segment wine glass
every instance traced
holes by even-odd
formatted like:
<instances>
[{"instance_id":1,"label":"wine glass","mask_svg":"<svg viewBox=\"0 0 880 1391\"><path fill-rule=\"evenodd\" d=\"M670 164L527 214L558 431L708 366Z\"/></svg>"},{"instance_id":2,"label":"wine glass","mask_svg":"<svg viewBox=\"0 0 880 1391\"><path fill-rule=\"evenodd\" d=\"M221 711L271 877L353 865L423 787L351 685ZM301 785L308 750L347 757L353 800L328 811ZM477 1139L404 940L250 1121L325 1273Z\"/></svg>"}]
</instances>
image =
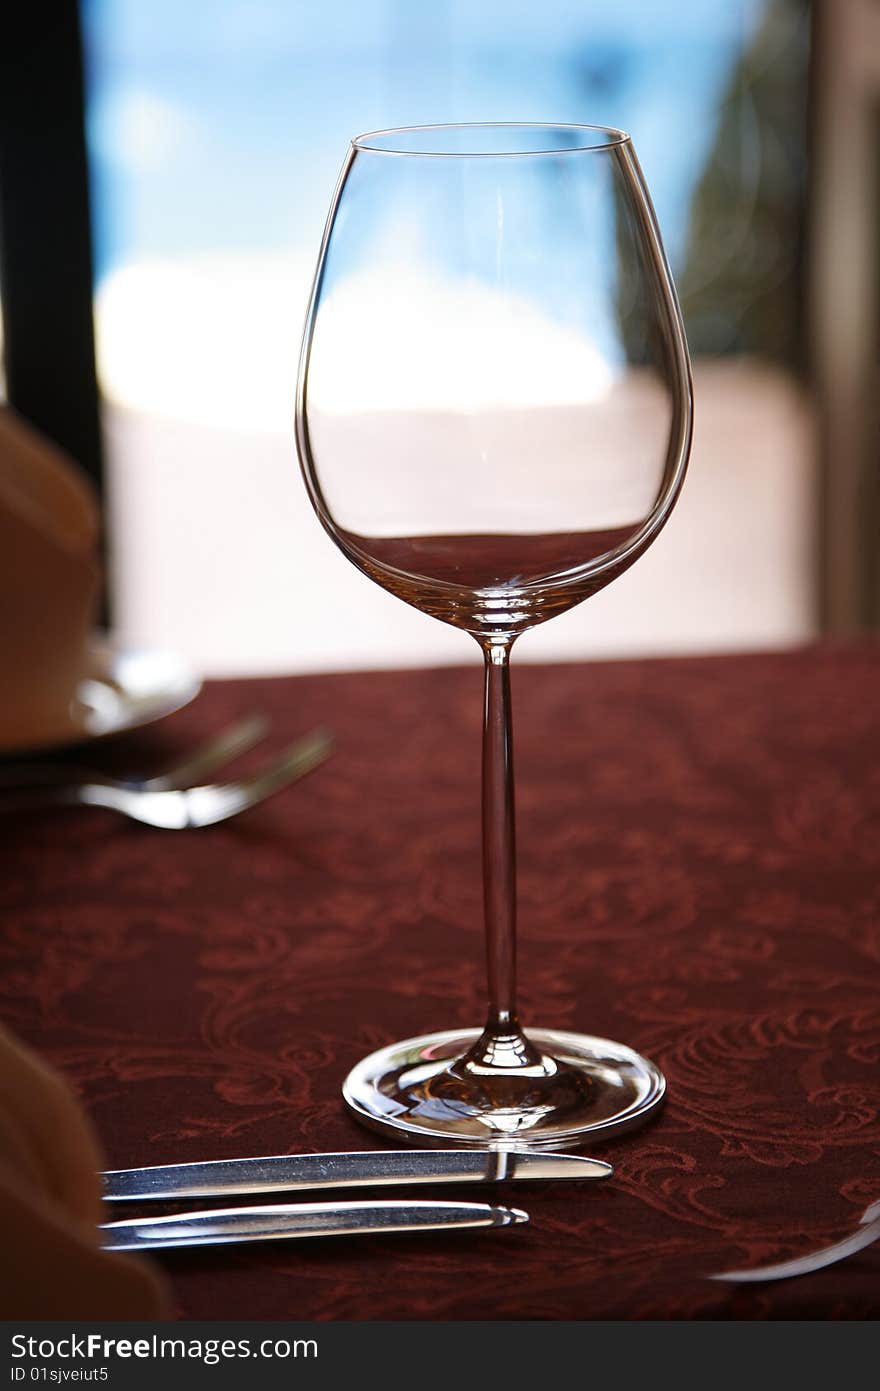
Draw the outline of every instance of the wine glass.
<instances>
[{"instance_id":1,"label":"wine glass","mask_svg":"<svg viewBox=\"0 0 880 1391\"><path fill-rule=\"evenodd\" d=\"M485 654L482 850L489 1007L485 1027L425 1034L381 1049L356 1065L343 1086L345 1101L363 1122L414 1144L557 1147L615 1134L641 1122L662 1100L666 1085L658 1067L625 1045L582 1034L520 1028L515 999L515 844L509 661L512 644L527 629L569 609L623 573L658 536L680 492L690 448L692 409L690 364L680 311L649 196L629 135L602 127L505 123L416 127L370 133L353 140L338 181L321 246L302 343L296 405L297 449L310 498L322 525L350 561L378 584L423 612L472 634Z\"/></svg>"}]
</instances>

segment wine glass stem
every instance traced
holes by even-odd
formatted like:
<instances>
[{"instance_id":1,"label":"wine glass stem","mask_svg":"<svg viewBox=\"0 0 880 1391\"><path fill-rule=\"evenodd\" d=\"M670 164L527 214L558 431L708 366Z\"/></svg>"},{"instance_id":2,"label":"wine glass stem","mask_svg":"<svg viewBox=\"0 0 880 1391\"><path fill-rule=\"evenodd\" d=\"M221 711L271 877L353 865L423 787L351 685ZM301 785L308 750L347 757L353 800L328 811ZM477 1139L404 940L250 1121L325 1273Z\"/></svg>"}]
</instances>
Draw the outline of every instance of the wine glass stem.
<instances>
[{"instance_id":1,"label":"wine glass stem","mask_svg":"<svg viewBox=\"0 0 880 1391\"><path fill-rule=\"evenodd\" d=\"M512 644L509 640L483 642L485 665L485 686L482 779L482 819L484 898L489 1008L486 1031L499 1034L519 1032L516 1010L516 865L512 730L509 657Z\"/></svg>"}]
</instances>

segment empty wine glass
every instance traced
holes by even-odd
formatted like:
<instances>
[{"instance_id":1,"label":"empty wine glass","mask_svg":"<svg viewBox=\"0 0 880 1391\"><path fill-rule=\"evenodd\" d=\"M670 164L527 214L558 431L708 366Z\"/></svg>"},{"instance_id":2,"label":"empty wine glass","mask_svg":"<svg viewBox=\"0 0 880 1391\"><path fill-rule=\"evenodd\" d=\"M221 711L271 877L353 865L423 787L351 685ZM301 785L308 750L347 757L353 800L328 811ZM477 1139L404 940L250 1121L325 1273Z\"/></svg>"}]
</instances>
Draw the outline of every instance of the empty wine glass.
<instances>
[{"instance_id":1,"label":"empty wine glass","mask_svg":"<svg viewBox=\"0 0 880 1391\"><path fill-rule=\"evenodd\" d=\"M428 1034L388 1046L358 1064L344 1083L344 1099L363 1122L416 1143L559 1147L639 1124L662 1099L666 1083L655 1065L624 1045L582 1034L520 1028L515 1001L515 848L509 668L510 647L525 630L569 609L623 573L658 536L679 494L690 448L692 405L690 366L680 311L648 193L630 138L623 131L587 126L501 124L419 127L366 134L353 141L336 188L318 260L301 352L296 409L297 448L310 497L321 523L349 560L378 584L427 614L471 633L484 653L483 834L484 897L489 1001L485 1027Z\"/></svg>"}]
</instances>

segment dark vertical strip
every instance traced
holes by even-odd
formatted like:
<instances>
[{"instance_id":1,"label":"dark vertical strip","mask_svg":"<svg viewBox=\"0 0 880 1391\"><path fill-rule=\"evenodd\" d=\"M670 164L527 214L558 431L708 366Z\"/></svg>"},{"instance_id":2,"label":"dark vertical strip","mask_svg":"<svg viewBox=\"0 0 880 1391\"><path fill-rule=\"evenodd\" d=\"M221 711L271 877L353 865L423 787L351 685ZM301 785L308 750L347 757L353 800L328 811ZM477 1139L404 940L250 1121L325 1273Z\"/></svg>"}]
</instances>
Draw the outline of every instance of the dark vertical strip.
<instances>
[{"instance_id":1,"label":"dark vertical strip","mask_svg":"<svg viewBox=\"0 0 880 1391\"><path fill-rule=\"evenodd\" d=\"M72 455L101 489L102 463L92 309L92 268L88 173L85 138L82 48L77 0L30 1L10 6L0 40L0 292L3 314L7 392L13 407Z\"/></svg>"},{"instance_id":2,"label":"dark vertical strip","mask_svg":"<svg viewBox=\"0 0 880 1391\"><path fill-rule=\"evenodd\" d=\"M866 392L868 416L866 427L869 454L866 463L866 528L868 565L866 610L868 625L875 632L880 631L880 489L880 65L879 63L871 113L872 149L873 153L871 175L873 188L874 228L876 239L875 271L873 286L874 303L873 308L874 342L867 368Z\"/></svg>"},{"instance_id":3,"label":"dark vertical strip","mask_svg":"<svg viewBox=\"0 0 880 1391\"><path fill-rule=\"evenodd\" d=\"M800 323L807 360L807 377L817 413L817 445L814 522L811 540L814 559L812 566L812 601L820 635L832 629L829 575L831 560L828 521L827 430L820 372L813 343L814 323L815 274L813 269L817 262L817 199L815 170L821 157L821 65L827 19L824 4L817 0L810 7L810 56L807 77L807 112L805 136L806 178L805 203L805 225L801 237L805 259L805 271Z\"/></svg>"}]
</instances>

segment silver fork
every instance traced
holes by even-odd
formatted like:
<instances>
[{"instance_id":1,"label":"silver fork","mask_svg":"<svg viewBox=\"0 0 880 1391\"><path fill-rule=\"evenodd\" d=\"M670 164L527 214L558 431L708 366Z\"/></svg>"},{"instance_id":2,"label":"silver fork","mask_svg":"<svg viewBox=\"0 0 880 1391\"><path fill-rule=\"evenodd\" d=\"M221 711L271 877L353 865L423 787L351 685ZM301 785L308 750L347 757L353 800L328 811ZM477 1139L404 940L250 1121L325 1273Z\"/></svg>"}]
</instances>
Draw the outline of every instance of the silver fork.
<instances>
[{"instance_id":1,"label":"silver fork","mask_svg":"<svg viewBox=\"0 0 880 1391\"><path fill-rule=\"evenodd\" d=\"M777 1280L808 1274L844 1259L876 1242L880 1236L880 1201L873 1204L863 1213L858 1230L848 1237L800 1257L758 1268L734 1270L711 1275L707 1278L720 1282L745 1283Z\"/></svg>"},{"instance_id":2,"label":"silver fork","mask_svg":"<svg viewBox=\"0 0 880 1391\"><path fill-rule=\"evenodd\" d=\"M0 789L11 787L15 789L85 783L153 791L163 791L187 786L246 752L263 739L269 728L269 721L264 715L252 715L237 721L195 748L192 752L160 774L149 777L114 777L99 770L68 763L27 762L0 764Z\"/></svg>"},{"instance_id":3,"label":"silver fork","mask_svg":"<svg viewBox=\"0 0 880 1391\"><path fill-rule=\"evenodd\" d=\"M95 806L110 810L144 824L163 829L181 829L213 825L231 818L264 800L305 775L325 760L333 750L334 742L329 731L317 729L292 745L274 762L257 774L237 782L159 790L107 782L89 782L34 788L18 793L0 793L0 813L56 806Z\"/></svg>"}]
</instances>

